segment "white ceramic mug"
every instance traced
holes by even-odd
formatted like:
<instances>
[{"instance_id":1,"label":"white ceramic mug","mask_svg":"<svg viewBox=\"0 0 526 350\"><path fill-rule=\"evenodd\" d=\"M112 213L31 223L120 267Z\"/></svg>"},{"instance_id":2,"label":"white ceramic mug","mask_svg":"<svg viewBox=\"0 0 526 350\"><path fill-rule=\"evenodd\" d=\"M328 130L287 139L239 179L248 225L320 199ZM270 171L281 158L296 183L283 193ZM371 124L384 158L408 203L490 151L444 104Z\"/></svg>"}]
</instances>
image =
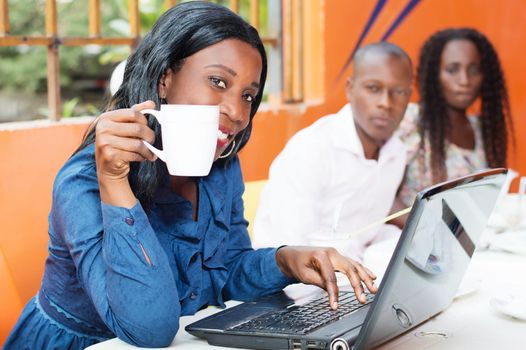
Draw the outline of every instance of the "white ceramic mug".
<instances>
[{"instance_id":1,"label":"white ceramic mug","mask_svg":"<svg viewBox=\"0 0 526 350\"><path fill-rule=\"evenodd\" d=\"M163 150L159 150L147 142L143 141L150 150L166 163L170 174L180 176L205 176L209 174L216 152L219 122L219 105L188 105L162 104L160 110L146 109L140 112L152 115L157 119L161 126Z\"/></svg>"}]
</instances>

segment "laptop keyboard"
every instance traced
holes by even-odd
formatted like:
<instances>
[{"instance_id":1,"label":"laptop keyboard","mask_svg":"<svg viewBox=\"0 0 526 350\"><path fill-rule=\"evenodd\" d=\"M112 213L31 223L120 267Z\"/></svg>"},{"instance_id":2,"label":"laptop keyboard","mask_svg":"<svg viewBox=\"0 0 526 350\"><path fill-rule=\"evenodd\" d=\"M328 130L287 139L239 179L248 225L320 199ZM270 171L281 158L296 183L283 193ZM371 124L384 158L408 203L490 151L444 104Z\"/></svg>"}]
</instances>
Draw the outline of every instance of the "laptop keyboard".
<instances>
[{"instance_id":1,"label":"laptop keyboard","mask_svg":"<svg viewBox=\"0 0 526 350\"><path fill-rule=\"evenodd\" d=\"M362 304L357 300L354 292L339 292L338 310L331 310L328 303L328 296L326 295L302 305L294 305L283 310L267 313L234 327L227 329L233 331L250 331L264 333L299 334L305 334L315 329L340 319L373 301L374 295L366 293L366 303Z\"/></svg>"}]
</instances>

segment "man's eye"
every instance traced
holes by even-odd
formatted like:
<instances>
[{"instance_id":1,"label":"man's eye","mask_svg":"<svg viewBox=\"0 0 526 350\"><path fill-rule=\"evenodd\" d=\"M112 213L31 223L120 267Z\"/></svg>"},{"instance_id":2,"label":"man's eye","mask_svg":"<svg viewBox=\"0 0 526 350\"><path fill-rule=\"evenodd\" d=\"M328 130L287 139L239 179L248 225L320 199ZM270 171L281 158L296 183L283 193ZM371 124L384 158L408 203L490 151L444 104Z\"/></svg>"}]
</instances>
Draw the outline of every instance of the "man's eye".
<instances>
[{"instance_id":1,"label":"man's eye","mask_svg":"<svg viewBox=\"0 0 526 350\"><path fill-rule=\"evenodd\" d=\"M393 90L396 95L405 97L409 96L410 93L409 90L401 88L397 88Z\"/></svg>"},{"instance_id":2,"label":"man's eye","mask_svg":"<svg viewBox=\"0 0 526 350\"><path fill-rule=\"evenodd\" d=\"M369 85L365 87L372 92L374 92L375 93L380 91L382 89L379 86L375 85Z\"/></svg>"},{"instance_id":3,"label":"man's eye","mask_svg":"<svg viewBox=\"0 0 526 350\"><path fill-rule=\"evenodd\" d=\"M225 89L226 87L226 83L221 79L214 77L210 77L209 80L216 86L220 88Z\"/></svg>"},{"instance_id":4,"label":"man's eye","mask_svg":"<svg viewBox=\"0 0 526 350\"><path fill-rule=\"evenodd\" d=\"M255 97L250 94L249 95L248 93L243 95L244 100L250 103L252 103L254 101Z\"/></svg>"}]
</instances>

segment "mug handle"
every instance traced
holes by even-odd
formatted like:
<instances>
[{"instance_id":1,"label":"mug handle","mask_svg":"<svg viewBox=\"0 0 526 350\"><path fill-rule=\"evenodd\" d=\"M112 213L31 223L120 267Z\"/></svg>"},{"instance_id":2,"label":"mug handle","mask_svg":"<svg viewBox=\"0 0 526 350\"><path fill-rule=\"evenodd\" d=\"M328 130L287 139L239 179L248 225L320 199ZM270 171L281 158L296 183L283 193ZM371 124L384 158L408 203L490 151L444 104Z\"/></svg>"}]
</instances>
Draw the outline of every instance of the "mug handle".
<instances>
[{"instance_id":1,"label":"mug handle","mask_svg":"<svg viewBox=\"0 0 526 350\"><path fill-rule=\"evenodd\" d=\"M160 159L165 162L166 162L164 153L163 151L158 149L149 143L144 140L142 140L143 144L153 153ZM161 123L160 119L158 115L159 111L152 109L147 109L140 111L143 114L148 114L152 115Z\"/></svg>"}]
</instances>

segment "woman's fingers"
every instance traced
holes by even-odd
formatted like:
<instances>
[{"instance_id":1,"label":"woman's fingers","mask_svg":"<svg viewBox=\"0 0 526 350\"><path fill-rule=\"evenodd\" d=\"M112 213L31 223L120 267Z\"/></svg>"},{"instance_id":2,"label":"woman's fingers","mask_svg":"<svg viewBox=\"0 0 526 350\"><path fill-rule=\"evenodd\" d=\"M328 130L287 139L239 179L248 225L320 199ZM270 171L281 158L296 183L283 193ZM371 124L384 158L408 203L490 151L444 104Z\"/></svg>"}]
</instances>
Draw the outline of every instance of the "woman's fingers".
<instances>
[{"instance_id":1,"label":"woman's fingers","mask_svg":"<svg viewBox=\"0 0 526 350\"><path fill-rule=\"evenodd\" d=\"M366 299L364 292L363 284L365 284L370 292L376 293L377 289L374 283L376 276L369 270L364 267L358 262L340 255L336 257L335 265L338 266L338 270L342 272L346 275L350 282L357 297L360 302L365 303Z\"/></svg>"},{"instance_id":2,"label":"woman's fingers","mask_svg":"<svg viewBox=\"0 0 526 350\"><path fill-rule=\"evenodd\" d=\"M131 139L114 135L107 135L103 141L109 145L104 149L113 151L115 155L122 153L122 157L127 161L136 161L153 160L151 155L152 153L147 149L142 140L138 139Z\"/></svg>"},{"instance_id":3,"label":"woman's fingers","mask_svg":"<svg viewBox=\"0 0 526 350\"><path fill-rule=\"evenodd\" d=\"M332 309L336 310L338 307L338 297L339 289L337 284L337 280L334 267L331 261L327 252L322 252L325 254L320 254L319 258L319 266L318 270L323 282L323 288L327 291L329 299L329 304Z\"/></svg>"},{"instance_id":4,"label":"woman's fingers","mask_svg":"<svg viewBox=\"0 0 526 350\"><path fill-rule=\"evenodd\" d=\"M121 178L129 173L129 163L134 161L155 160L156 156L144 145L143 140L152 144L155 140L155 133L148 126L148 120L140 111L146 108L154 108L155 104L151 101L146 101L127 109L120 109L104 113L100 116L96 126L96 155L98 171L113 178Z\"/></svg>"},{"instance_id":5,"label":"woman's fingers","mask_svg":"<svg viewBox=\"0 0 526 350\"><path fill-rule=\"evenodd\" d=\"M132 110L140 112L141 111L145 109L153 109L157 106L156 105L153 101L149 100L136 104L131 107Z\"/></svg>"},{"instance_id":6,"label":"woman's fingers","mask_svg":"<svg viewBox=\"0 0 526 350\"><path fill-rule=\"evenodd\" d=\"M338 304L338 293L339 291L335 271L326 249L316 249L309 252L307 265L305 264L306 269L299 274L302 282L315 285L326 290L328 294L330 307L337 310Z\"/></svg>"},{"instance_id":7,"label":"woman's fingers","mask_svg":"<svg viewBox=\"0 0 526 350\"><path fill-rule=\"evenodd\" d=\"M111 119L106 120L101 120L102 125L100 127L100 134L106 133L108 134L125 138L129 138L147 141L147 142L152 143L155 141L155 134L153 130L149 128L146 124L142 124L137 122L117 122Z\"/></svg>"},{"instance_id":8,"label":"woman's fingers","mask_svg":"<svg viewBox=\"0 0 526 350\"><path fill-rule=\"evenodd\" d=\"M359 263L343 256L334 248L300 247L288 247L280 248L277 252L276 259L281 269L287 276L295 278L304 283L317 285L327 291L331 308L336 309L338 306L338 287L335 271L340 271L346 274L350 281L358 300L364 304L366 300L363 286L363 282L372 293L376 293L376 287L374 284L375 275Z\"/></svg>"}]
</instances>

